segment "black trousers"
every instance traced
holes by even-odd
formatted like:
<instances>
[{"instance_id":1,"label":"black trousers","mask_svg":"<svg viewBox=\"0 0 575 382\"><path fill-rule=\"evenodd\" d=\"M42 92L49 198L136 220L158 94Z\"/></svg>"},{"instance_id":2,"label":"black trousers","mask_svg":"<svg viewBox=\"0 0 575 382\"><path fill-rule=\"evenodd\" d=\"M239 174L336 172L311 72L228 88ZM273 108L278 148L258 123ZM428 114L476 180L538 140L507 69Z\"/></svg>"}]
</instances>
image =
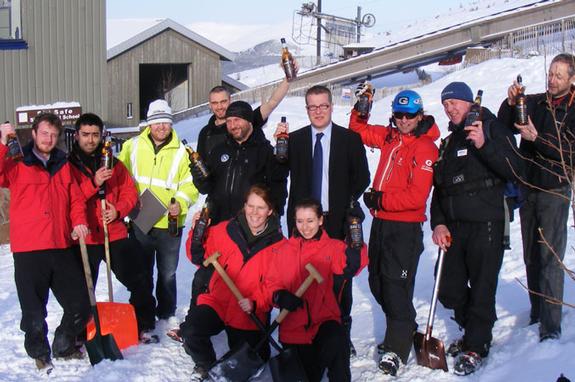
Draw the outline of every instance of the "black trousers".
<instances>
[{"instance_id":1,"label":"black trousers","mask_svg":"<svg viewBox=\"0 0 575 382\"><path fill-rule=\"evenodd\" d=\"M155 328L155 306L156 302L153 293L153 276L147 266L140 244L134 239L126 238L110 242L110 251L111 269L116 277L131 293L129 301L134 307L138 323L138 327L139 331ZM100 263L105 260L105 250L104 245L87 245L90 266L95 287L98 278ZM79 254L79 247L74 248Z\"/></svg>"},{"instance_id":2,"label":"black trousers","mask_svg":"<svg viewBox=\"0 0 575 382\"><path fill-rule=\"evenodd\" d=\"M521 225L524 259L526 268L528 288L548 296L563 300L564 283L564 271L551 250L546 244L540 243L541 237L539 231L541 227L545 239L562 261L565 255L567 236L567 221L569 213L569 207L570 189L567 187L557 191L566 196L565 199L547 192L535 191L530 191L520 210ZM561 334L562 305L552 304L541 297L534 294L529 294L531 305L531 321L540 321L540 335Z\"/></svg>"},{"instance_id":3,"label":"black trousers","mask_svg":"<svg viewBox=\"0 0 575 382\"><path fill-rule=\"evenodd\" d=\"M416 312L412 302L416 273L420 256L423 250L423 236L421 223L402 222L374 219L372 223L369 246L369 283L371 291L376 300L381 306L386 316L387 327L383 343L385 351L391 351L395 353L406 363L413 343L413 335L417 327L416 320Z\"/></svg>"},{"instance_id":4,"label":"black trousers","mask_svg":"<svg viewBox=\"0 0 575 382\"><path fill-rule=\"evenodd\" d=\"M45 319L47 315L46 307L51 289L58 302L63 307L63 314L60 324L56 329L52 346L53 355L57 357L66 356L75 350L75 339L84 329L90 315L90 308L85 278L82 268L80 258L70 249L52 249L38 251L14 253L14 272L18 296L22 312L20 328L25 334L24 346L27 353L31 358L50 357L51 351L47 336L48 328Z\"/></svg>"},{"instance_id":5,"label":"black trousers","mask_svg":"<svg viewBox=\"0 0 575 382\"><path fill-rule=\"evenodd\" d=\"M454 309L455 319L459 326L465 330L463 341L464 349L478 353L485 358L488 354L492 338L492 328L497 318L496 311L496 293L499 273L502 263L504 250L503 243L504 221L494 222L460 222L447 224L452 236L452 243L444 258L443 272L439 290L439 300L446 308Z\"/></svg>"},{"instance_id":6,"label":"black trousers","mask_svg":"<svg viewBox=\"0 0 575 382\"><path fill-rule=\"evenodd\" d=\"M342 325L335 321L327 321L322 324L312 343L308 345L283 344L285 348L290 348L295 350L301 360L307 376L310 382L319 382L327 368L328 381L333 382L347 382L351 381L349 346L347 346L347 334L346 329Z\"/></svg>"},{"instance_id":7,"label":"black trousers","mask_svg":"<svg viewBox=\"0 0 575 382\"><path fill-rule=\"evenodd\" d=\"M197 305L190 308L184 321L180 325L180 335L184 341L184 349L190 355L197 366L208 368L216 361L216 354L210 338L225 330L227 335L229 349L233 350L239 348L243 343L247 342L251 347L255 348L265 334L259 331L243 330L230 327L225 325L214 309L207 305ZM268 343L260 348L258 353L265 362L270 358L270 349Z\"/></svg>"},{"instance_id":8,"label":"black trousers","mask_svg":"<svg viewBox=\"0 0 575 382\"><path fill-rule=\"evenodd\" d=\"M209 283L214 272L214 268L210 266L211 267L206 267L200 266L194 274L192 282L190 307L197 305L197 299L199 295L207 292L208 290Z\"/></svg>"}]
</instances>

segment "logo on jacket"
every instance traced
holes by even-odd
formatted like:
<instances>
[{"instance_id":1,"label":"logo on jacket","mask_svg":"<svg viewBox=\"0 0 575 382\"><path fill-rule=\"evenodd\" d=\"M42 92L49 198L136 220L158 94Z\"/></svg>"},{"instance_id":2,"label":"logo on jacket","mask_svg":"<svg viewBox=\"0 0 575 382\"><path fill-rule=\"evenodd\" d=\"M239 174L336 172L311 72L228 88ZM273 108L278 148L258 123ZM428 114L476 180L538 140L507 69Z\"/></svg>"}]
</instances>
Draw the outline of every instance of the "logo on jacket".
<instances>
[{"instance_id":1,"label":"logo on jacket","mask_svg":"<svg viewBox=\"0 0 575 382\"><path fill-rule=\"evenodd\" d=\"M433 172L433 167L432 169L433 161L429 159L428 158L422 166L421 169L425 171L432 172Z\"/></svg>"},{"instance_id":2,"label":"logo on jacket","mask_svg":"<svg viewBox=\"0 0 575 382\"><path fill-rule=\"evenodd\" d=\"M228 154L222 154L220 158L220 161L223 163L227 162L229 159L230 158Z\"/></svg>"},{"instance_id":3,"label":"logo on jacket","mask_svg":"<svg viewBox=\"0 0 575 382\"><path fill-rule=\"evenodd\" d=\"M463 174L458 175L454 176L452 180L452 184L457 184L463 182L465 179Z\"/></svg>"},{"instance_id":4,"label":"logo on jacket","mask_svg":"<svg viewBox=\"0 0 575 382\"><path fill-rule=\"evenodd\" d=\"M401 277L402 279L406 279L408 275L408 271L406 270L402 270L401 273Z\"/></svg>"}]
</instances>

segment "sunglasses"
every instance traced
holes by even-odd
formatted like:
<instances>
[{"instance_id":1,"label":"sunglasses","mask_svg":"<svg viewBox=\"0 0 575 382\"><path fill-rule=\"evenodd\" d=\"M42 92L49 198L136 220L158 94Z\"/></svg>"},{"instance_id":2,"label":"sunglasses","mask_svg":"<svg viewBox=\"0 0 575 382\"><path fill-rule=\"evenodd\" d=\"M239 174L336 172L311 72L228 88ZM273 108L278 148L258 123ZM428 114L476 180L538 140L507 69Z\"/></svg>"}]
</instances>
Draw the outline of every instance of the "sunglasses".
<instances>
[{"instance_id":1,"label":"sunglasses","mask_svg":"<svg viewBox=\"0 0 575 382\"><path fill-rule=\"evenodd\" d=\"M404 117L408 119L409 120L414 119L419 113L398 112L395 112L394 111L393 116L395 119L400 120L404 118Z\"/></svg>"}]
</instances>

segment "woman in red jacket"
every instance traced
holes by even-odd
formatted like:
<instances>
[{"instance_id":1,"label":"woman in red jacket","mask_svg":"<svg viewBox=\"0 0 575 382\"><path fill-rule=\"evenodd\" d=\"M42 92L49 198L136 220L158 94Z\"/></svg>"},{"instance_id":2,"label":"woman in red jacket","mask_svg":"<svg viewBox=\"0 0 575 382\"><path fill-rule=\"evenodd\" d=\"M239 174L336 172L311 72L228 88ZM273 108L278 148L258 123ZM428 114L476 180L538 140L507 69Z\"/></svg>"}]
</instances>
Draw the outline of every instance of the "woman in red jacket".
<instances>
[{"instance_id":1,"label":"woman in red jacket","mask_svg":"<svg viewBox=\"0 0 575 382\"><path fill-rule=\"evenodd\" d=\"M441 135L433 117L424 114L421 97L415 91L405 90L397 94L392 104L391 126L371 125L354 109L350 118L350 128L360 135L365 145L381 149L381 154L372 189L364 194L364 201L374 217L371 229L369 247L369 282L372 293L386 315L387 328L384 341L378 345L378 352L382 354L378 367L386 374L396 375L401 362L406 363L412 346L413 334L417 327L415 319L416 314L412 301L416 271L423 244L422 223L426 220L425 211L433 180L433 166L439 153L434 142Z\"/></svg>"},{"instance_id":2,"label":"woman in red jacket","mask_svg":"<svg viewBox=\"0 0 575 382\"><path fill-rule=\"evenodd\" d=\"M293 237L283 244L279 250L280 254L274 257L265 281L265 300L281 309L287 309L291 312L280 325L279 339L285 347L294 349L298 353L310 382L320 381L326 368L328 369L328 377L330 381L351 381L349 348L346 330L341 323L341 314L333 289L333 275L342 275L349 280L367 265L367 253L365 244L361 249L349 248L343 241L332 239L322 229L323 215L320 203L312 199L305 199L295 204L295 222L297 231ZM309 264L314 266L325 280L320 284L314 282L300 299L294 293L309 274L304 265Z\"/></svg>"},{"instance_id":3,"label":"woman in red jacket","mask_svg":"<svg viewBox=\"0 0 575 382\"><path fill-rule=\"evenodd\" d=\"M246 312L253 311L261 321L267 322L269 314L269 306L262 301L262 282L267 272L270 260L285 240L281 233L279 219L274 213L273 204L269 190L263 186L255 185L249 189L243 209L237 217L208 228L205 244L201 245L193 241L188 254L194 264L201 266L204 260L217 252L221 253L217 260L237 286L244 298L239 303L216 271L212 275L209 284L208 291L198 296L197 305L190 308L184 322L180 326L179 334L183 340L185 350L195 362L194 380L201 381L207 378L207 371L217 359L210 338L225 330L227 335L229 348L233 349L245 342L255 347L263 335ZM258 354L265 360L270 356L269 346L262 346Z\"/></svg>"}]
</instances>

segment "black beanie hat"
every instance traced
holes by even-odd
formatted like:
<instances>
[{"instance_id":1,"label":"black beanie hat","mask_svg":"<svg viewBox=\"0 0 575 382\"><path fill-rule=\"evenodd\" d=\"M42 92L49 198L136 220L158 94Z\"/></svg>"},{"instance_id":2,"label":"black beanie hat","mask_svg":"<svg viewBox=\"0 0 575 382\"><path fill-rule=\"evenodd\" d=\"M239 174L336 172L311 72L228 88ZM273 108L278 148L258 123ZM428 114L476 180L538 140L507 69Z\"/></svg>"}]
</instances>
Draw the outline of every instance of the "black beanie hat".
<instances>
[{"instance_id":1,"label":"black beanie hat","mask_svg":"<svg viewBox=\"0 0 575 382\"><path fill-rule=\"evenodd\" d=\"M232 117L238 117L243 119L253 124L253 112L252 108L250 104L244 101L233 101L228 107L226 111L225 118Z\"/></svg>"}]
</instances>

